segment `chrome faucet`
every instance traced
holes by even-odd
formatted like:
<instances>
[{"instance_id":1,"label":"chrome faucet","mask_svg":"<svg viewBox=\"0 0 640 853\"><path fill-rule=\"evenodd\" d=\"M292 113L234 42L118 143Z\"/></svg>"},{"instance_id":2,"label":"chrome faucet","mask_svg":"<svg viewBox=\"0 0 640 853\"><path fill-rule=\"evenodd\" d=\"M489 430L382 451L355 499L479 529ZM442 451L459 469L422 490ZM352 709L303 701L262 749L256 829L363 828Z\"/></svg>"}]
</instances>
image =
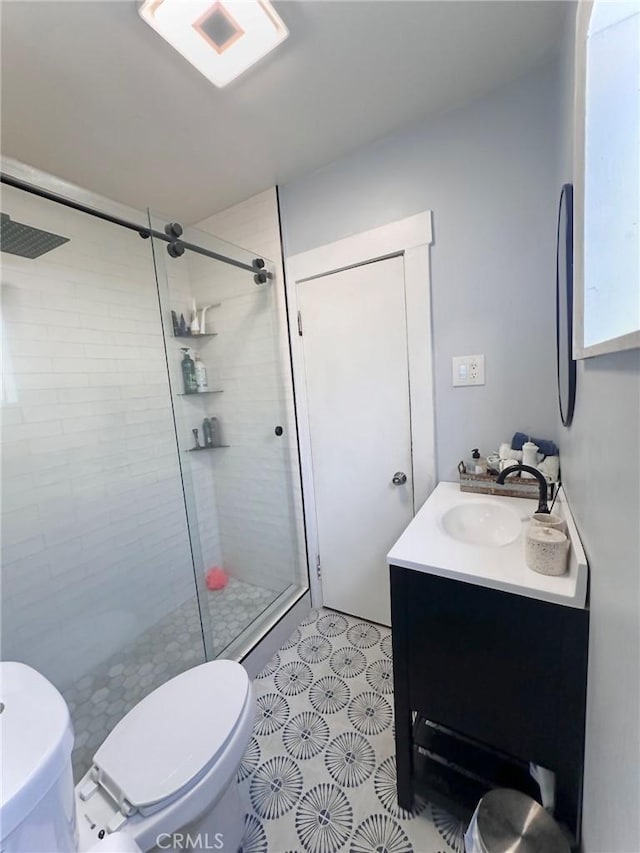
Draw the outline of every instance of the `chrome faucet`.
<instances>
[{"instance_id":1,"label":"chrome faucet","mask_svg":"<svg viewBox=\"0 0 640 853\"><path fill-rule=\"evenodd\" d=\"M519 471L524 471L530 473L537 479L539 486L539 500L537 512L549 514L550 511L547 504L547 494L548 492L547 481L543 473L531 466L519 463L514 463L514 465L507 468L500 472L496 481L496 485L504 485L506 477Z\"/></svg>"}]
</instances>

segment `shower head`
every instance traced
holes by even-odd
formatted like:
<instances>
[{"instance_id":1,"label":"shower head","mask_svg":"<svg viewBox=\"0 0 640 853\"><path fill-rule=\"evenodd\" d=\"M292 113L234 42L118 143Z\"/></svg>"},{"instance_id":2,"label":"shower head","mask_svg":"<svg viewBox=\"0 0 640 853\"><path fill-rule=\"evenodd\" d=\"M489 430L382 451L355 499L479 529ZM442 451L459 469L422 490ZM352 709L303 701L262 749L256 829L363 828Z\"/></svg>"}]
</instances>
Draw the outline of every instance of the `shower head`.
<instances>
[{"instance_id":1,"label":"shower head","mask_svg":"<svg viewBox=\"0 0 640 853\"><path fill-rule=\"evenodd\" d=\"M35 259L69 241L69 239L28 225L11 220L8 214L0 213L0 251L31 259Z\"/></svg>"}]
</instances>

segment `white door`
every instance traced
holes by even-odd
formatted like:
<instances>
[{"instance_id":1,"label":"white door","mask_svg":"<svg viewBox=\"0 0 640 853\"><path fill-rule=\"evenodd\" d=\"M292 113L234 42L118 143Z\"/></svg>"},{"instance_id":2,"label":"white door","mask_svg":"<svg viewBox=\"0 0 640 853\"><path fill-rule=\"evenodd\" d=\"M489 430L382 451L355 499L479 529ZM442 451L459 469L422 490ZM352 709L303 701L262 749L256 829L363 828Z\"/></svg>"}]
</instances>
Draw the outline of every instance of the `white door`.
<instances>
[{"instance_id":1,"label":"white door","mask_svg":"<svg viewBox=\"0 0 640 853\"><path fill-rule=\"evenodd\" d=\"M413 517L413 490L404 269L403 257L398 256L300 282L296 285L301 322L323 597L326 606L383 624L390 625L389 571L385 560L387 552Z\"/></svg>"}]
</instances>

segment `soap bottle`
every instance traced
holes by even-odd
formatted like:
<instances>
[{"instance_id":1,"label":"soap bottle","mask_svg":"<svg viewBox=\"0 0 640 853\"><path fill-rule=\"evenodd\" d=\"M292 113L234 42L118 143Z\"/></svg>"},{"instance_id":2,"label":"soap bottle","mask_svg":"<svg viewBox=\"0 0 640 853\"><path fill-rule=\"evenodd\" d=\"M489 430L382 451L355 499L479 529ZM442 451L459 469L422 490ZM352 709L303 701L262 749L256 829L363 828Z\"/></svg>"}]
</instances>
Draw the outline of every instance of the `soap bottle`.
<instances>
[{"instance_id":1,"label":"soap bottle","mask_svg":"<svg viewBox=\"0 0 640 853\"><path fill-rule=\"evenodd\" d=\"M201 393L208 390L207 371L199 353L196 353L194 366L197 391Z\"/></svg>"},{"instance_id":2,"label":"soap bottle","mask_svg":"<svg viewBox=\"0 0 640 853\"><path fill-rule=\"evenodd\" d=\"M211 422L209 418L204 418L202 429L203 433L204 443L206 447L212 447L213 445L212 431L211 426Z\"/></svg>"},{"instance_id":3,"label":"soap bottle","mask_svg":"<svg viewBox=\"0 0 640 853\"><path fill-rule=\"evenodd\" d=\"M485 458L481 456L478 448L474 448L472 452L472 459L469 468L470 472L478 475L487 473L487 462Z\"/></svg>"},{"instance_id":4,"label":"soap bottle","mask_svg":"<svg viewBox=\"0 0 640 853\"><path fill-rule=\"evenodd\" d=\"M220 427L218 419L215 417L211 417L209 420L210 424L211 442L211 446L220 446Z\"/></svg>"},{"instance_id":5,"label":"soap bottle","mask_svg":"<svg viewBox=\"0 0 640 853\"><path fill-rule=\"evenodd\" d=\"M181 363L181 367L185 394L189 394L196 393L198 389L196 384L195 365L193 360L190 355L190 351L188 347L181 347L181 350L185 353Z\"/></svg>"}]
</instances>

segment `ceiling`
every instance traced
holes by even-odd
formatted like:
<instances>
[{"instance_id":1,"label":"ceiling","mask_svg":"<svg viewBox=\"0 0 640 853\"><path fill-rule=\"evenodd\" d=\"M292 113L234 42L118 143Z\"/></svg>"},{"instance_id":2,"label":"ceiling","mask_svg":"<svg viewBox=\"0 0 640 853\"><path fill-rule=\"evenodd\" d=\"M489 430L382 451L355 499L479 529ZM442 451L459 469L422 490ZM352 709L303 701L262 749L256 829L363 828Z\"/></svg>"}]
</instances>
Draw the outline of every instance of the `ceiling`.
<instances>
[{"instance_id":1,"label":"ceiling","mask_svg":"<svg viewBox=\"0 0 640 853\"><path fill-rule=\"evenodd\" d=\"M294 179L399 128L472 99L541 63L555 51L565 15L564 2L487 2L480 0L439 2L294 0L275 4L290 30L289 39L250 71L224 89L216 89L139 18L135 1L3 0L2 5L2 152L7 155L136 208L149 207L191 223L268 187Z\"/></svg>"}]
</instances>

